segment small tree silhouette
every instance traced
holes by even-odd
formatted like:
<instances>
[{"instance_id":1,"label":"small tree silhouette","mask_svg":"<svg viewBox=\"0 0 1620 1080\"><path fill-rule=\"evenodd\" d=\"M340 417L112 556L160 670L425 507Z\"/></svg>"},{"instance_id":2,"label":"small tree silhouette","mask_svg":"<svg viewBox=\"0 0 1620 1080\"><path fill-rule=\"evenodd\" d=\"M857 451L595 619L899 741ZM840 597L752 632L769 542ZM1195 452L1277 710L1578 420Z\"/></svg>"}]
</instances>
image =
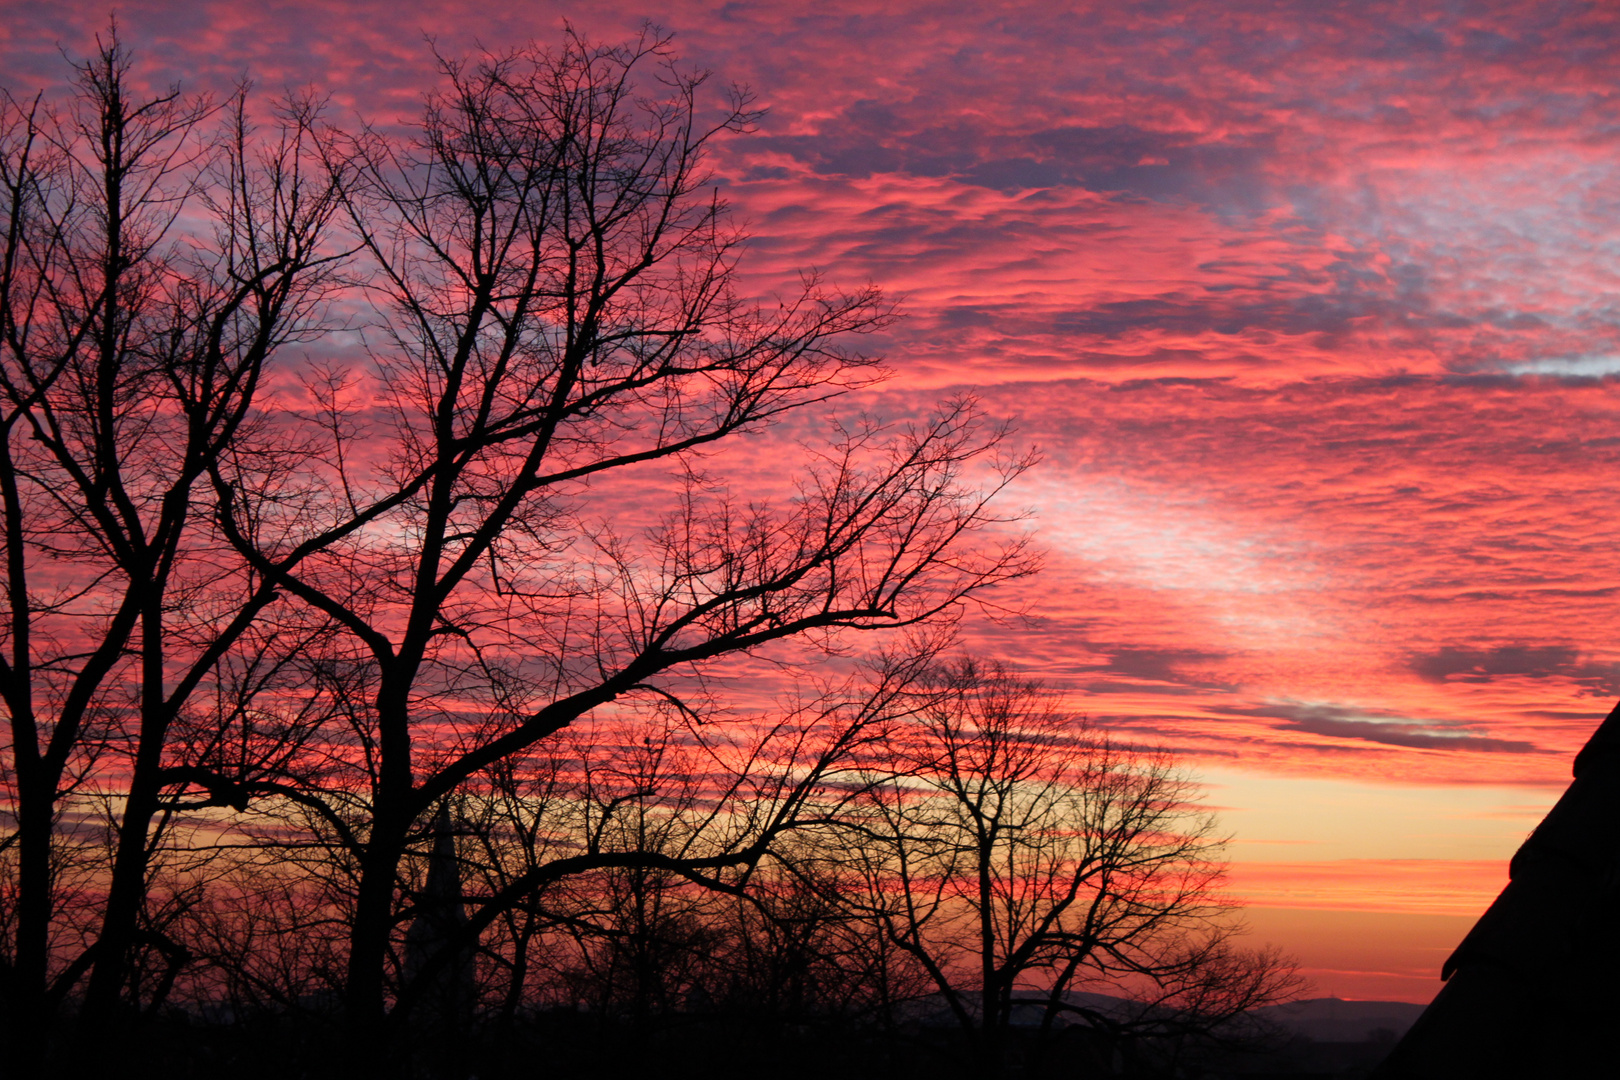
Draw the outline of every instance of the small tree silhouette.
<instances>
[{"instance_id":1,"label":"small tree silhouette","mask_svg":"<svg viewBox=\"0 0 1620 1080\"><path fill-rule=\"evenodd\" d=\"M1194 786L1161 755L1125 749L1062 710L1051 695L998 665L969 659L937 668L922 686L915 721L893 747L900 766L869 783L865 800L841 831L845 846L819 855L860 871L865 888L841 895L926 971L939 998L976 1050L982 1075L1000 1074L1014 1024L1038 1023L1043 1041L1058 1020L1082 1020L1111 1043L1132 1036L1215 1031L1254 1007L1286 999L1300 986L1290 964L1273 953L1234 951L1232 908L1215 894L1223 869L1212 817L1196 810ZM1085 1007L1071 995L1081 988L1126 996L1138 1004L1108 1011Z\"/></svg>"}]
</instances>

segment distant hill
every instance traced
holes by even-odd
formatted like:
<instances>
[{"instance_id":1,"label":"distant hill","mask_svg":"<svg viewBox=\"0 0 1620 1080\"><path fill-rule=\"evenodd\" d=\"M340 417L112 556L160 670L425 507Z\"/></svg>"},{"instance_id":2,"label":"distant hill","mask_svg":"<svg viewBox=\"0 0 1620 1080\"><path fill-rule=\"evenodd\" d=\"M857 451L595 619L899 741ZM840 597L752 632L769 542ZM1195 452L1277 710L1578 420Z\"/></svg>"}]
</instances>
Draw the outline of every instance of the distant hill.
<instances>
[{"instance_id":1,"label":"distant hill","mask_svg":"<svg viewBox=\"0 0 1620 1080\"><path fill-rule=\"evenodd\" d=\"M1289 1035L1321 1042L1392 1042L1402 1036L1427 1006L1405 1002L1348 1000L1326 997L1255 1009L1251 1016L1281 1029ZM1134 1014L1141 1007L1125 998L1086 992L1072 992L1064 996L1069 1004L1121 1018ZM956 1019L938 995L930 995L911 1004L911 1018L926 1027L954 1027ZM1014 1005L1012 1016L1013 1027L1034 1027L1040 1024L1044 1010L1039 1004ZM1073 1021L1072 1016L1061 1016L1057 1022L1060 1028ZM963 995L972 1003L972 995Z\"/></svg>"},{"instance_id":2,"label":"distant hill","mask_svg":"<svg viewBox=\"0 0 1620 1080\"><path fill-rule=\"evenodd\" d=\"M1228 1033L1260 1037L1246 1048L1205 1046L1193 1051L1203 1075L1229 1077L1366 1078L1426 1009L1424 1005L1390 1001L1357 1001L1326 997L1257 1009L1250 1014L1259 1026ZM1072 992L1064 996L1070 1005L1121 1021L1140 1015L1143 1005L1124 998L1088 992ZM905 1011L907 1020L924 1030L944 1031L956 1027L956 1018L937 994L910 1001ZM1032 1002L1013 1007L1012 1026L1030 1035L1042 1019L1044 1008ZM1077 1024L1084 1028L1086 1021L1069 1012L1056 1018L1058 1032ZM1068 1042L1071 1051L1087 1044ZM970 998L966 1004L974 1010L977 1002Z\"/></svg>"},{"instance_id":3,"label":"distant hill","mask_svg":"<svg viewBox=\"0 0 1620 1080\"><path fill-rule=\"evenodd\" d=\"M1255 1010L1254 1016L1278 1025L1292 1034L1320 1042L1358 1042L1370 1039L1376 1031L1392 1032L1391 1042L1404 1034L1427 1006L1405 1002L1345 1000L1329 997L1306 1000Z\"/></svg>"}]
</instances>

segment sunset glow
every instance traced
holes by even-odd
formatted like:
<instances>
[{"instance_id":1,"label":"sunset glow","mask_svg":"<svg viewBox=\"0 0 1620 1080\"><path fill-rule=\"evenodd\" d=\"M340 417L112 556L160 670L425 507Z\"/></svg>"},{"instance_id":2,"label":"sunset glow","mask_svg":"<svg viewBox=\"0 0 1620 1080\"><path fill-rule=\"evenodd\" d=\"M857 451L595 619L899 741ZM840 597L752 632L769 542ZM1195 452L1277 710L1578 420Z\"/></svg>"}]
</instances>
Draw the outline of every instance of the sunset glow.
<instances>
[{"instance_id":1,"label":"sunset glow","mask_svg":"<svg viewBox=\"0 0 1620 1080\"><path fill-rule=\"evenodd\" d=\"M144 2L117 8L142 78L223 93L245 75L266 91L306 87L384 128L414 114L432 77L432 57L553 37L566 21L593 39L620 40L648 19L671 33L684 62L714 71L714 102L729 82L746 85L766 111L755 132L718 143L714 183L750 233L740 281L762 299L790 286L804 267L849 286L870 281L898 300L905 317L861 346L884 356L890 379L727 450L715 473L791 480L801 442L835 416L920 417L943 397L969 390L1042 458L1002 499L1044 553L1044 572L995 596L1009 618L973 617L965 643L1065 692L1074 708L1127 742L1167 748L1202 785L1231 842L1230 892L1251 905L1253 937L1298 954L1318 994L1426 1002L1439 987L1439 963L1506 880L1507 858L1567 784L1573 755L1620 695L1620 636L1608 624L1620 580L1611 516L1620 499L1619 98L1612 88L1620 9L1602 4L1207 4L969 4L750 4L268 3ZM12 91L61 85L61 48L81 56L106 22L105 4L9 4L0 47ZM640 523L630 504L616 528Z\"/></svg>"}]
</instances>

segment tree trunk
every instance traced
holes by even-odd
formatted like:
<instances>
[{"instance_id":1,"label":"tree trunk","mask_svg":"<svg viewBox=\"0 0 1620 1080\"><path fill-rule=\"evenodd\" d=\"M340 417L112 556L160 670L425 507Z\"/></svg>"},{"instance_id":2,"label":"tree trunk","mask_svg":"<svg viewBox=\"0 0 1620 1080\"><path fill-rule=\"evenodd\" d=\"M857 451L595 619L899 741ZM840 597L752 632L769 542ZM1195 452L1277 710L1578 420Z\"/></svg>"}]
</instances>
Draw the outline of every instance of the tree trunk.
<instances>
[{"instance_id":1,"label":"tree trunk","mask_svg":"<svg viewBox=\"0 0 1620 1080\"><path fill-rule=\"evenodd\" d=\"M379 811L361 857L361 874L351 930L345 989L345 1020L357 1043L372 1053L380 1048L386 1010L384 979L392 920L392 905L399 861L409 822L397 823L393 815Z\"/></svg>"},{"instance_id":2,"label":"tree trunk","mask_svg":"<svg viewBox=\"0 0 1620 1080\"><path fill-rule=\"evenodd\" d=\"M148 599L142 609L142 654L141 725L128 796L118 830L115 860L95 959L81 1015L81 1023L88 1031L100 1031L113 1020L126 979L130 951L133 946L146 894L146 878L150 860L149 839L150 824L157 813L161 788L159 780L168 728L163 679L163 631L160 593Z\"/></svg>"},{"instance_id":3,"label":"tree trunk","mask_svg":"<svg viewBox=\"0 0 1620 1080\"><path fill-rule=\"evenodd\" d=\"M81 1023L88 1031L99 1032L115 1020L127 975L129 954L134 942L146 889L149 825L157 810L158 792L148 774L137 768L118 833L117 849L101 931L96 944L97 953L81 1013Z\"/></svg>"},{"instance_id":4,"label":"tree trunk","mask_svg":"<svg viewBox=\"0 0 1620 1080\"><path fill-rule=\"evenodd\" d=\"M49 943L53 888L51 865L53 793L42 774L42 763L18 761L18 903L15 947L5 1028L7 1053L13 1056L20 1076L29 1077L41 1074L47 1052L51 1015L48 999Z\"/></svg>"}]
</instances>

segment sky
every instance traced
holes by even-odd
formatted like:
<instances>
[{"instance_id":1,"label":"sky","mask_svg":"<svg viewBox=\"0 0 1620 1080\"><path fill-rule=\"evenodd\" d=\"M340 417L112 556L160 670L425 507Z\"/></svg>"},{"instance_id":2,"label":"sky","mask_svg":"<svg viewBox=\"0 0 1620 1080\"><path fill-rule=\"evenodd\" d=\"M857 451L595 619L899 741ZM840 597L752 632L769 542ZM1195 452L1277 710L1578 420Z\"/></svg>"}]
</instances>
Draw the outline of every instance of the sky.
<instances>
[{"instance_id":1,"label":"sky","mask_svg":"<svg viewBox=\"0 0 1620 1080\"><path fill-rule=\"evenodd\" d=\"M1255 937L1295 952L1321 995L1425 1001L1439 989L1438 965L1506 879L1506 860L1567 783L1572 756L1620 694L1620 638L1609 616L1620 590L1620 553L1609 532L1620 497L1619 104L1610 67L1620 39L1620 7L1596 3L1152 2L955 4L787 3L298 3L121 3L123 35L156 81L219 90L246 75L268 91L308 86L381 123L412 114L432 80L430 42L444 55L558 35L565 21L597 40L622 40L655 19L687 62L750 89L767 112L754 133L718 145L715 179L750 232L744 286L763 295L813 266L836 282L873 282L900 299L907 316L873 342L895 374L858 407L902 418L969 387L1043 459L1007 495L1045 552L1046 571L1012 598L1031 618L970 628L970 643L1050 682L1098 725L1173 752L1202 781L1232 840L1231 892L1247 901ZM54 85L107 19L105 3L4 4L0 68L13 91Z\"/></svg>"}]
</instances>

